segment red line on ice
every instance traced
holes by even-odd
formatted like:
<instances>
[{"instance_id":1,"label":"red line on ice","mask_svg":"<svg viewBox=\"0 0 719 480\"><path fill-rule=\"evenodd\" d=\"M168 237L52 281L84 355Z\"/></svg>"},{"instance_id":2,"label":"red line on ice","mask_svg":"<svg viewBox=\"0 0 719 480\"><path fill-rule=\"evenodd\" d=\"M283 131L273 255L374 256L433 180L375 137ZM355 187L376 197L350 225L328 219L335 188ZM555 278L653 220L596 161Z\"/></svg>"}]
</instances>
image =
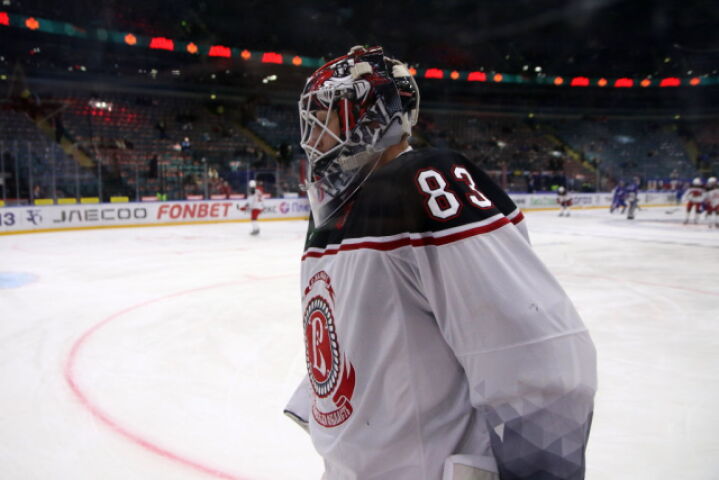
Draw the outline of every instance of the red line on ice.
<instances>
[{"instance_id":1,"label":"red line on ice","mask_svg":"<svg viewBox=\"0 0 719 480\"><path fill-rule=\"evenodd\" d=\"M78 354L83 346L93 334L110 322L117 319L130 312L161 301L180 296L210 289L243 283L246 281L228 282L182 291L136 304L113 314L87 330L74 344L65 362L64 377L70 388L83 405L95 417L114 431L134 443L156 454L168 459L217 478L229 480L242 480L242 478L196 461L173 452L144 438L140 435L129 430L121 425L90 400L80 387L75 377L75 365Z\"/></svg>"}]
</instances>

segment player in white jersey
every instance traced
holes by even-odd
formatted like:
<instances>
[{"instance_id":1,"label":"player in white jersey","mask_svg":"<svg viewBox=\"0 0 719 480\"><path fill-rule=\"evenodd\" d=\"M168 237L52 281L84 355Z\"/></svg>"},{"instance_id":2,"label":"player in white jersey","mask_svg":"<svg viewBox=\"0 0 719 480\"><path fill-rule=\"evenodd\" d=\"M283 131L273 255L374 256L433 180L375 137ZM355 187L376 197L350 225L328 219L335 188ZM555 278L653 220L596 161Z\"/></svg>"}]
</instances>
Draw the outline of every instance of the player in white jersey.
<instances>
[{"instance_id":1,"label":"player in white jersey","mask_svg":"<svg viewBox=\"0 0 719 480\"><path fill-rule=\"evenodd\" d=\"M707 219L710 228L713 226L719 229L719 187L716 177L710 177L706 182L705 206L707 213Z\"/></svg>"},{"instance_id":2,"label":"player in white jersey","mask_svg":"<svg viewBox=\"0 0 719 480\"><path fill-rule=\"evenodd\" d=\"M324 459L324 480L583 479L596 382L596 359L592 340L566 293L532 250L523 215L508 196L481 170L458 153L432 149L413 151L407 141L417 117L420 95L406 65L384 56L380 47L355 47L349 54L329 62L309 77L300 99L301 143L308 157L308 194L312 212L302 263L303 328L308 371L285 411L308 430L315 448Z\"/></svg>"},{"instance_id":3,"label":"player in white jersey","mask_svg":"<svg viewBox=\"0 0 719 480\"><path fill-rule=\"evenodd\" d=\"M251 218L251 222L252 228L250 234L253 235L258 235L260 232L258 219L263 210L264 206L263 199L264 201L264 194L262 189L257 184L255 180L250 180L248 184L249 190L248 202L243 208L242 210L249 211Z\"/></svg>"},{"instance_id":4,"label":"player in white jersey","mask_svg":"<svg viewBox=\"0 0 719 480\"><path fill-rule=\"evenodd\" d=\"M686 203L686 217L684 223L685 224L689 223L692 209L694 212L694 223L698 223L698 221L705 195L705 191L703 187L701 178L698 177L693 180L690 188L688 188L684 194L683 199Z\"/></svg>"},{"instance_id":5,"label":"player in white jersey","mask_svg":"<svg viewBox=\"0 0 719 480\"><path fill-rule=\"evenodd\" d=\"M560 211L559 216L570 216L570 210L572 203L572 198L568 194L565 187L561 186L557 190L557 202L560 206Z\"/></svg>"}]
</instances>

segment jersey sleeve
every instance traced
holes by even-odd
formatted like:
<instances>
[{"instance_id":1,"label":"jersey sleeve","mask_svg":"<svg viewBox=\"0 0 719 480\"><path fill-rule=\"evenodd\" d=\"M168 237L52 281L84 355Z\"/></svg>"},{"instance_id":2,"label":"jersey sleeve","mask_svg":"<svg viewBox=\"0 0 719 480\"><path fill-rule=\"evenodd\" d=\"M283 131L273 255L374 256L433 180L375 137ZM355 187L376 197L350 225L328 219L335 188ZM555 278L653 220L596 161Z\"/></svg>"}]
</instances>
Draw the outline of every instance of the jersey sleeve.
<instances>
[{"instance_id":1,"label":"jersey sleeve","mask_svg":"<svg viewBox=\"0 0 719 480\"><path fill-rule=\"evenodd\" d=\"M300 382L283 411L283 413L300 426L304 431L309 433L309 427L310 405L311 402L309 377L305 375Z\"/></svg>"},{"instance_id":2,"label":"jersey sleeve","mask_svg":"<svg viewBox=\"0 0 719 480\"><path fill-rule=\"evenodd\" d=\"M461 209L448 198L433 210L425 205L414 206L428 216L422 227L428 237L414 249L419 286L426 298L441 334L464 369L470 389L470 401L490 431L491 446L502 479L557 478L576 480L584 478L585 461L584 454L590 428L596 384L596 358L592 340L570 300L553 276L534 253L520 230L515 228L505 212L512 209L503 196L493 191L477 172L462 164L470 173L475 187L452 162L441 162L432 167L447 181L442 192L452 192L462 209L455 223L441 222L436 216ZM443 196L437 183L423 185L436 198ZM476 190L493 204L471 200ZM420 201L427 203L433 198L424 191ZM419 173L429 167L418 165Z\"/></svg>"}]
</instances>

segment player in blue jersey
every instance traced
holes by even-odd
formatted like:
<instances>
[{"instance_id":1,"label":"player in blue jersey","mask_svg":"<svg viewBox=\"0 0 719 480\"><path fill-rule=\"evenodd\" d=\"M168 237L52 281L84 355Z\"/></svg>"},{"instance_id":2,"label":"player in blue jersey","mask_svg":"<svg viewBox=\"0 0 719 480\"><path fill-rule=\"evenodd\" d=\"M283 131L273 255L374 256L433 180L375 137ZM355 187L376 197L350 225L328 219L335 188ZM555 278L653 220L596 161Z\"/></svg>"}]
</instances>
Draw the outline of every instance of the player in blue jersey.
<instances>
[{"instance_id":1,"label":"player in blue jersey","mask_svg":"<svg viewBox=\"0 0 719 480\"><path fill-rule=\"evenodd\" d=\"M612 196L612 202L610 208L610 214L613 213L617 209L621 207L622 209L621 213L623 214L627 206L625 199L626 194L626 190L624 181L620 181L613 191Z\"/></svg>"}]
</instances>

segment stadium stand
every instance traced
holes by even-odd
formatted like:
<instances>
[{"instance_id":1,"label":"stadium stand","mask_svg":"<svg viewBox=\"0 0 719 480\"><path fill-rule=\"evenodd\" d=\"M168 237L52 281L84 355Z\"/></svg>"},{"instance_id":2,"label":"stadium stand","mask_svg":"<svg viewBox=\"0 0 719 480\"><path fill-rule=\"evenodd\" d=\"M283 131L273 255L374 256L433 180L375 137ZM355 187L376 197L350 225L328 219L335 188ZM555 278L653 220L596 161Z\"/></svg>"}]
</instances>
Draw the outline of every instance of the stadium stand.
<instances>
[{"instance_id":1,"label":"stadium stand","mask_svg":"<svg viewBox=\"0 0 719 480\"><path fill-rule=\"evenodd\" d=\"M219 104L188 96L77 91L60 93L38 101L46 106L38 112L15 106L0 110L0 144L4 171L20 182L5 184L5 196L33 199L39 195L54 198L89 196L125 196L131 199L182 199L192 196L209 197L245 193L248 179L260 179L269 193L299 192L303 155L298 143L298 124L295 105L252 101ZM413 139L413 145L457 149L490 173L499 184L511 191L550 191L561 185L575 191L610 190L618 180L637 177L657 188L716 169L719 150L719 122L676 122L597 118L536 118L482 114L428 108L423 113ZM16 175L14 170L15 158L20 166Z\"/></svg>"}]
</instances>

